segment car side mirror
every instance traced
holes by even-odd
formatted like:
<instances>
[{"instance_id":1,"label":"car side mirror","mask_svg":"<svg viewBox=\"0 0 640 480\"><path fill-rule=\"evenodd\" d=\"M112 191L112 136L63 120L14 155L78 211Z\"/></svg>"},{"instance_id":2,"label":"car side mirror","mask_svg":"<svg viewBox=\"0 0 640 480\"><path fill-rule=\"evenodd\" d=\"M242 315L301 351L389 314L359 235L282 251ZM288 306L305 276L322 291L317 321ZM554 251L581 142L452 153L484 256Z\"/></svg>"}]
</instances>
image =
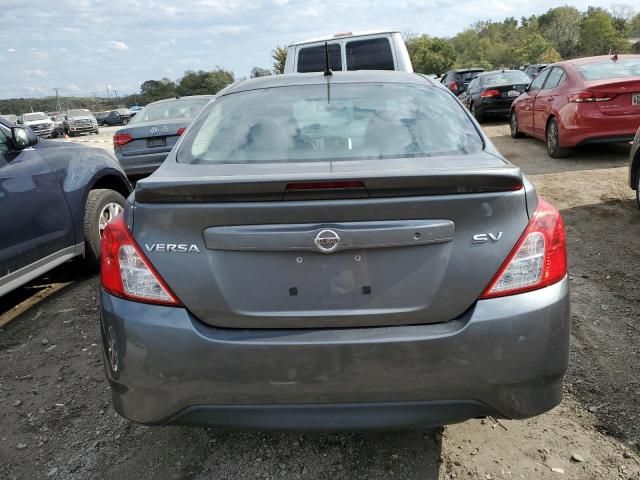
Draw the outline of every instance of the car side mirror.
<instances>
[{"instance_id":1,"label":"car side mirror","mask_svg":"<svg viewBox=\"0 0 640 480\"><path fill-rule=\"evenodd\" d=\"M23 150L27 148L35 146L39 140L35 134L30 128L22 127L12 127L11 130L12 139L15 146L18 150Z\"/></svg>"}]
</instances>

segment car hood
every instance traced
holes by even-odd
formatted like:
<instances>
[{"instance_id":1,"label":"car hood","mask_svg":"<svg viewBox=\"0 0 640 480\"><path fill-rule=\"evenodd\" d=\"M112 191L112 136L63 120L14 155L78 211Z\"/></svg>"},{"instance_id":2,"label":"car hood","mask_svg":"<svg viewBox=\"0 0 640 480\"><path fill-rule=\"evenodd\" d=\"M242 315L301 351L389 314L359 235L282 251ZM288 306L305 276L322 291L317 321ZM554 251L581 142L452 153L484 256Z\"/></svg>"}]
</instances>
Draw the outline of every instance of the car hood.
<instances>
[{"instance_id":1,"label":"car hood","mask_svg":"<svg viewBox=\"0 0 640 480\"><path fill-rule=\"evenodd\" d=\"M27 121L23 121L23 125L27 126L32 125L47 123L52 123L54 122L48 119L44 119L42 120L37 120Z\"/></svg>"},{"instance_id":2,"label":"car hood","mask_svg":"<svg viewBox=\"0 0 640 480\"><path fill-rule=\"evenodd\" d=\"M88 116L84 115L86 116L81 116L71 117L70 116L69 121L86 120L92 120L95 118L92 116Z\"/></svg>"}]
</instances>

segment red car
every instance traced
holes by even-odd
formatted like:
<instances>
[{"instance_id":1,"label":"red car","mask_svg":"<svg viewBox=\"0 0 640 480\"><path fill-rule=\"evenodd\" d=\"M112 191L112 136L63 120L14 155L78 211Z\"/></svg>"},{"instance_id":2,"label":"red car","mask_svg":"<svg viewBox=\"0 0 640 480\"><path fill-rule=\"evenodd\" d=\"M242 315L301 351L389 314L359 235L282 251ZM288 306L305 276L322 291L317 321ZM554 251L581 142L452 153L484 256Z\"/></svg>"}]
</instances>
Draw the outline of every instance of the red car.
<instances>
[{"instance_id":1,"label":"red car","mask_svg":"<svg viewBox=\"0 0 640 480\"><path fill-rule=\"evenodd\" d=\"M615 55L584 58L559 62L544 69L532 82L525 92L513 102L510 117L511 136L517 138L526 134L546 141L548 154L554 158L564 157L569 153L568 148L573 146L598 143L631 142L640 124L640 55Z\"/></svg>"}]
</instances>

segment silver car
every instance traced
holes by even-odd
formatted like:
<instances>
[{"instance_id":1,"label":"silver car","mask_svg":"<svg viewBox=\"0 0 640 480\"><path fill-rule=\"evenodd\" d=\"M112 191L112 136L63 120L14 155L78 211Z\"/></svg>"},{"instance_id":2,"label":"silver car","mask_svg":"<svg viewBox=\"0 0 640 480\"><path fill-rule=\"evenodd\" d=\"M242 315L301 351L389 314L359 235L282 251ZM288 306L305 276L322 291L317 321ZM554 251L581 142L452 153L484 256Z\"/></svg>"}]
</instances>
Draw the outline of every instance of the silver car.
<instances>
[{"instance_id":1,"label":"silver car","mask_svg":"<svg viewBox=\"0 0 640 480\"><path fill-rule=\"evenodd\" d=\"M365 71L281 75L244 81L228 87L206 106L154 175L138 182L122 216L107 226L102 243L101 322L106 370L117 412L143 424L192 424L268 430L350 430L430 427L481 416L523 419L549 410L560 402L569 349L569 294L565 234L560 212L539 197L520 169L503 158L454 95L423 75L401 72Z\"/></svg>"},{"instance_id":2,"label":"silver car","mask_svg":"<svg viewBox=\"0 0 640 480\"><path fill-rule=\"evenodd\" d=\"M116 131L113 137L114 151L124 170L129 177L138 177L146 176L154 172L165 159L182 134L204 106L216 96L210 95L199 95L162 100L151 103L142 109L130 120L126 126Z\"/></svg>"}]
</instances>

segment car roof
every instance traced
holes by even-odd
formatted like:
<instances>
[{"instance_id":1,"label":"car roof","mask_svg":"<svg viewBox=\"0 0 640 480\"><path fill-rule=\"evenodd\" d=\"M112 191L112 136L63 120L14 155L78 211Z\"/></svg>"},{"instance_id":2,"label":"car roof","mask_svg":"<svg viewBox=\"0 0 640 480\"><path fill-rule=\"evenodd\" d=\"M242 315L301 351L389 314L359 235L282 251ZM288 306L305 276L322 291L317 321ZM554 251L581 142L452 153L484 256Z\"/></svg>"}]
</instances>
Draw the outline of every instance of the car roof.
<instances>
[{"instance_id":1,"label":"car roof","mask_svg":"<svg viewBox=\"0 0 640 480\"><path fill-rule=\"evenodd\" d=\"M432 86L437 86L437 81L424 75L413 72L382 70L361 70L344 72L336 70L330 77L326 77L323 72L301 73L282 74L262 77L240 81L227 87L217 95L221 96L238 92L259 89L304 85L325 84L329 78L332 84L357 83L394 83L417 84L426 84Z\"/></svg>"},{"instance_id":2,"label":"car roof","mask_svg":"<svg viewBox=\"0 0 640 480\"><path fill-rule=\"evenodd\" d=\"M175 101L193 99L212 99L216 97L216 95L193 95L191 96L186 96L176 97L165 99L159 100L148 104L148 105L175 102Z\"/></svg>"},{"instance_id":3,"label":"car roof","mask_svg":"<svg viewBox=\"0 0 640 480\"><path fill-rule=\"evenodd\" d=\"M296 46L305 44L329 41L334 41L339 40L345 38L350 38L354 37L375 35L388 34L399 33L399 30L387 29L381 29L379 30L373 30L353 32L342 33L338 33L331 35L309 39L302 41L292 43L288 46Z\"/></svg>"},{"instance_id":4,"label":"car roof","mask_svg":"<svg viewBox=\"0 0 640 480\"><path fill-rule=\"evenodd\" d=\"M512 69L501 69L503 70L498 70L486 71L482 72L477 76L481 76L483 77L485 76L497 74L509 72L521 72L520 70Z\"/></svg>"},{"instance_id":5,"label":"car roof","mask_svg":"<svg viewBox=\"0 0 640 480\"><path fill-rule=\"evenodd\" d=\"M600 55L602 56L597 56L580 58L562 61L557 63L558 64L586 65L587 64L602 62L602 61L609 60L613 61L614 55ZM621 54L616 56L619 59L633 59L640 60L640 55L636 54Z\"/></svg>"},{"instance_id":6,"label":"car roof","mask_svg":"<svg viewBox=\"0 0 640 480\"><path fill-rule=\"evenodd\" d=\"M480 67L472 67L474 68L455 69L452 70L452 72L457 73L473 72L477 71L482 72L484 71L484 69Z\"/></svg>"}]
</instances>

